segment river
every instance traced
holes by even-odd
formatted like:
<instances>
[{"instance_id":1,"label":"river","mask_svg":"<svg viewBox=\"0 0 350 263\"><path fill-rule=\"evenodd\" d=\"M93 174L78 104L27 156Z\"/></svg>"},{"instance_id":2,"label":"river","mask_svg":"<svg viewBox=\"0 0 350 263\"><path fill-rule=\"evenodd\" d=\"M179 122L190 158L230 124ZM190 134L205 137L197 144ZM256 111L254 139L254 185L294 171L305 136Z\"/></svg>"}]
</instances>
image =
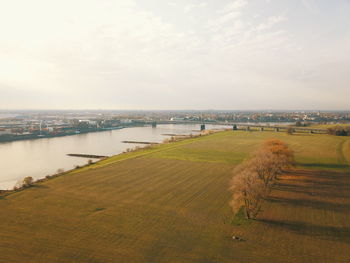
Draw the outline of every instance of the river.
<instances>
[{"instance_id":1,"label":"river","mask_svg":"<svg viewBox=\"0 0 350 263\"><path fill-rule=\"evenodd\" d=\"M70 136L51 138L45 138L30 140L0 143L0 189L11 189L16 183L21 181L24 177L29 176L38 179L56 173L58 169L68 170L73 168L77 165L87 164L88 158L66 156L70 153L78 153L109 156L118 154L123 152L128 148L133 148L136 146L145 146L142 145L122 143L122 141L136 141L161 142L166 138L171 137L163 134L194 134L200 129L200 125L173 125L159 125L155 128L149 127L136 127L117 130L74 135ZM206 129L221 128L224 126L206 125Z\"/></svg>"}]
</instances>

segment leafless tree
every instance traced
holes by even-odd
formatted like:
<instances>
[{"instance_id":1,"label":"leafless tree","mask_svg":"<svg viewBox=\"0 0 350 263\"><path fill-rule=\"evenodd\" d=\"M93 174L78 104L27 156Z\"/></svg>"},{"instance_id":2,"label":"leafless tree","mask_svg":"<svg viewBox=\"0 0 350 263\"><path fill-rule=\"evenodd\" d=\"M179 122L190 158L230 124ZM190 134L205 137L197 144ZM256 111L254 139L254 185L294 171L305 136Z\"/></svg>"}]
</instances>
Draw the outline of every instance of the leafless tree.
<instances>
[{"instance_id":1,"label":"leafless tree","mask_svg":"<svg viewBox=\"0 0 350 263\"><path fill-rule=\"evenodd\" d=\"M237 212L243 205L247 219L255 219L261 208L262 201L268 194L274 182L282 172L284 168L290 165L294 159L293 151L283 142L279 140L267 140L263 145L255 154L253 158L244 162L234 170L234 176L230 184L230 188L233 192L233 198L230 204L234 212Z\"/></svg>"},{"instance_id":2,"label":"leafless tree","mask_svg":"<svg viewBox=\"0 0 350 263\"><path fill-rule=\"evenodd\" d=\"M255 219L259 212L261 208L261 204L263 199L266 195L266 188L265 188L262 180L260 179L258 174L254 170L250 169L244 165L244 167L239 167L238 171L231 181L231 186L230 188L233 192L233 199L230 204L234 211L237 212L241 206L244 206L246 218L249 219Z\"/></svg>"},{"instance_id":3,"label":"leafless tree","mask_svg":"<svg viewBox=\"0 0 350 263\"><path fill-rule=\"evenodd\" d=\"M265 187L270 187L277 178L282 172L282 168L283 168L285 162L283 158L283 160L277 156L269 152L259 152L256 156L249 161L249 165L253 171L254 170L257 173L259 177L264 183Z\"/></svg>"},{"instance_id":4,"label":"leafless tree","mask_svg":"<svg viewBox=\"0 0 350 263\"><path fill-rule=\"evenodd\" d=\"M260 154L264 154L271 153L278 157L285 167L287 167L294 163L294 153L292 149L284 142L280 140L276 139L272 139L264 142L261 148L258 152L260 152Z\"/></svg>"}]
</instances>

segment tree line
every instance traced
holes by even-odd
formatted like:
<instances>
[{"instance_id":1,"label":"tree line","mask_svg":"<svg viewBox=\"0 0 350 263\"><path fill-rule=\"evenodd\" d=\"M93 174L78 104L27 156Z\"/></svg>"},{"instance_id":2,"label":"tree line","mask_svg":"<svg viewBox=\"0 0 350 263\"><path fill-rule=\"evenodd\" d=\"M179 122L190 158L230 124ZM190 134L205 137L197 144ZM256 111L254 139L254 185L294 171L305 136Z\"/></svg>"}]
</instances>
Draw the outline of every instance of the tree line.
<instances>
[{"instance_id":1,"label":"tree line","mask_svg":"<svg viewBox=\"0 0 350 263\"><path fill-rule=\"evenodd\" d=\"M247 219L255 219L261 209L262 202L269 193L273 184L284 169L294 164L294 156L293 151L289 148L287 144L280 140L276 139L272 139L264 142L260 149L257 151L251 159L245 161L235 168L233 177L230 183L230 189L233 193L232 200L230 204L235 214L243 207Z\"/></svg>"},{"instance_id":2,"label":"tree line","mask_svg":"<svg viewBox=\"0 0 350 263\"><path fill-rule=\"evenodd\" d=\"M339 136L350 136L350 126L343 126L339 125L337 126L331 127L327 129L328 134Z\"/></svg>"}]
</instances>

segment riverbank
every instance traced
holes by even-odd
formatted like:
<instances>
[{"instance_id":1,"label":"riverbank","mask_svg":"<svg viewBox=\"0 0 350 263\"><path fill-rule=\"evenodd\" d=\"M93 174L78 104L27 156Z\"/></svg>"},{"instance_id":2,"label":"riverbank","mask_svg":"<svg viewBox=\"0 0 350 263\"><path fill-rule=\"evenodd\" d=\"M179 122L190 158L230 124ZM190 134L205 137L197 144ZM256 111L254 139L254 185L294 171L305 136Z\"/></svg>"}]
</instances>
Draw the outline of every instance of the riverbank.
<instances>
[{"instance_id":1,"label":"riverbank","mask_svg":"<svg viewBox=\"0 0 350 263\"><path fill-rule=\"evenodd\" d=\"M204 136L212 134L217 132L220 130L207 130L195 135L189 135L185 136L183 135L177 136L173 136L169 139L164 140L163 143L158 143L146 144L146 146L141 147L137 146L133 148L129 148L124 152L110 157L106 156L84 155L84 158L88 157L91 158L97 157L101 160L95 161L89 160L86 164L82 165L78 165L71 169L66 171L62 171L54 174L45 176L45 178L41 178L33 181L33 182L30 186L26 186L16 185L13 189L5 190L0 190L0 197L9 195L17 192L22 191L30 187L34 187L41 183L45 182L48 180L61 176L92 168L100 167L109 163L130 158L134 158L141 155L154 152L153 150L157 150L158 147L163 148L165 144L173 143ZM81 157L83 154L66 154L72 156Z\"/></svg>"},{"instance_id":2,"label":"riverbank","mask_svg":"<svg viewBox=\"0 0 350 263\"><path fill-rule=\"evenodd\" d=\"M74 131L70 132L64 132L52 134L21 134L11 135L13 134L5 135L0 135L0 143L25 140L31 140L47 138L53 138L57 137L70 136L74 135L91 133L98 132L102 132L106 131L122 129L126 127L117 127L111 128L113 127L110 128L94 129ZM136 126L134 127L138 127L140 126Z\"/></svg>"},{"instance_id":3,"label":"riverbank","mask_svg":"<svg viewBox=\"0 0 350 263\"><path fill-rule=\"evenodd\" d=\"M97 132L50 138L44 138L32 140L23 140L0 144L0 158L2 161L0 177L0 189L11 189L17 182L25 177L32 176L35 180L55 173L59 169L69 170L78 165L80 166L85 165L87 160L83 158L66 156L71 153L76 154L80 153L89 155L110 156L121 153L136 146L144 146L141 144L122 143L122 141L149 142L155 142L159 143L170 137L162 134L187 134L194 133L191 131L200 127L193 125L159 125L155 128L150 126L134 127Z\"/></svg>"}]
</instances>

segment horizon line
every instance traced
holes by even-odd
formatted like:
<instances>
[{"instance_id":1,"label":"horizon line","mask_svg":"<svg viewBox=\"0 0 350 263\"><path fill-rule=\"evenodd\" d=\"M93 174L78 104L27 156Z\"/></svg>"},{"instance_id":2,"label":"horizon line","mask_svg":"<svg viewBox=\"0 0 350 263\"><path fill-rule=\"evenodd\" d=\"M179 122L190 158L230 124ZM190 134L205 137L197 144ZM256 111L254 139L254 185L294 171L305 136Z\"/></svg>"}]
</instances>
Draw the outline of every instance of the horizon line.
<instances>
[{"instance_id":1,"label":"horizon line","mask_svg":"<svg viewBox=\"0 0 350 263\"><path fill-rule=\"evenodd\" d=\"M25 108L21 109L19 108L13 109L0 109L0 111L8 111L6 112L13 111L142 111L146 112L155 111L223 111L240 112L238 111L265 112L269 111L272 112L291 112L295 111L300 112L300 111L315 112L350 112L350 109L135 109L109 109L87 108L77 109L67 108L63 108L59 109L59 108L52 109L42 108L43 109L35 108Z\"/></svg>"}]
</instances>

